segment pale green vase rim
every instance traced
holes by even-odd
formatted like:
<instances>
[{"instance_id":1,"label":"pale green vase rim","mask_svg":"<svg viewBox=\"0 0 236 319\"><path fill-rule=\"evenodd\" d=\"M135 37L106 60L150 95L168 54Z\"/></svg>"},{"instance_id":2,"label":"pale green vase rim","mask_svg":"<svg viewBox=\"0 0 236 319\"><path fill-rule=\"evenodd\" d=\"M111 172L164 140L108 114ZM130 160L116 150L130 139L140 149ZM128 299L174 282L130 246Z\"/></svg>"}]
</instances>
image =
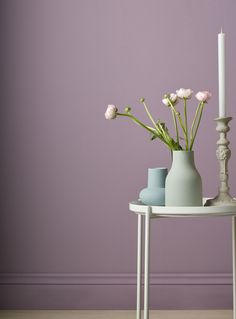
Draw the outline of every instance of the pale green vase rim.
<instances>
[{"instance_id":1,"label":"pale green vase rim","mask_svg":"<svg viewBox=\"0 0 236 319\"><path fill-rule=\"evenodd\" d=\"M169 168L166 167L156 167L152 168L148 168L148 170L165 170Z\"/></svg>"},{"instance_id":2,"label":"pale green vase rim","mask_svg":"<svg viewBox=\"0 0 236 319\"><path fill-rule=\"evenodd\" d=\"M178 153L176 152L182 153L180 152L189 153L194 153L194 150L174 150L171 152L175 153L173 152Z\"/></svg>"}]
</instances>

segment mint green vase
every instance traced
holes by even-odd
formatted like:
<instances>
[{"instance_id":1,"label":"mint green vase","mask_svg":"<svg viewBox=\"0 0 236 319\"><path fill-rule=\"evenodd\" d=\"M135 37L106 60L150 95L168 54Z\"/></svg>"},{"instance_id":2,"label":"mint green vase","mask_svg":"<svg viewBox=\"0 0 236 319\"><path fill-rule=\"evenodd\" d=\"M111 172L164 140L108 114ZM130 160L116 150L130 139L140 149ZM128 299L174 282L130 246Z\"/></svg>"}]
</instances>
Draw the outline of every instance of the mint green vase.
<instances>
[{"instance_id":1,"label":"mint green vase","mask_svg":"<svg viewBox=\"0 0 236 319\"><path fill-rule=\"evenodd\" d=\"M167 168L149 168L148 171L148 183L147 188L145 188L140 192L139 197L142 202L146 205L155 206L164 206L165 204L165 184L166 176L168 171Z\"/></svg>"},{"instance_id":2,"label":"mint green vase","mask_svg":"<svg viewBox=\"0 0 236 319\"><path fill-rule=\"evenodd\" d=\"M194 159L194 151L173 151L173 155L172 164L171 168L166 178L165 199L166 206L202 206L202 184L201 177L198 172L195 166Z\"/></svg>"}]
</instances>

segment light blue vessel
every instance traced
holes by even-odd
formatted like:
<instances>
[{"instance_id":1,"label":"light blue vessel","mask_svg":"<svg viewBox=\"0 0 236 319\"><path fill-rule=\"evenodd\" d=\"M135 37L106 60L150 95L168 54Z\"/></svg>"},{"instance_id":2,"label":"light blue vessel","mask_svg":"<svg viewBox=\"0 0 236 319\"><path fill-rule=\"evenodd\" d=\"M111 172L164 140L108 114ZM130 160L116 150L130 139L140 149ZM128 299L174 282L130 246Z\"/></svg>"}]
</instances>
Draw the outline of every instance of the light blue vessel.
<instances>
[{"instance_id":1,"label":"light blue vessel","mask_svg":"<svg viewBox=\"0 0 236 319\"><path fill-rule=\"evenodd\" d=\"M149 168L148 171L148 183L147 188L145 188L140 192L139 197L142 202L146 205L155 206L165 206L165 182L168 171L168 169L166 168Z\"/></svg>"}]
</instances>

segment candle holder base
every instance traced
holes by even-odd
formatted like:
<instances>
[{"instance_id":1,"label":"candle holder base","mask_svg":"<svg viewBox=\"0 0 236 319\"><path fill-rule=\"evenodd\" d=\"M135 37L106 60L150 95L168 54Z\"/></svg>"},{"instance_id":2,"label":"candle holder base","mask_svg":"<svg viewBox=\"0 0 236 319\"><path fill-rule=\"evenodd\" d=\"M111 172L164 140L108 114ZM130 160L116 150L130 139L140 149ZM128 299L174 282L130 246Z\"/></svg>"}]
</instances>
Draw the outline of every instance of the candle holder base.
<instances>
[{"instance_id":1,"label":"candle holder base","mask_svg":"<svg viewBox=\"0 0 236 319\"><path fill-rule=\"evenodd\" d=\"M236 199L234 199L230 194L224 193L226 194L221 193L220 194L215 197L216 198L208 199L206 202L204 206L236 206Z\"/></svg>"}]
</instances>

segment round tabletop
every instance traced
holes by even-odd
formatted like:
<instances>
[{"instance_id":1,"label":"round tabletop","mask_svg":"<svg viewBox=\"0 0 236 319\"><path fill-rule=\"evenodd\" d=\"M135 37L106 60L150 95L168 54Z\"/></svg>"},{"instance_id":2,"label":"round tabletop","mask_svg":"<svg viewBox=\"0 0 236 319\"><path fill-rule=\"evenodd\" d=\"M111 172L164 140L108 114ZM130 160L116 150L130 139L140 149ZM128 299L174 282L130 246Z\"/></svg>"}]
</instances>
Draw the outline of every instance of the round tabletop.
<instances>
[{"instance_id":1,"label":"round tabletop","mask_svg":"<svg viewBox=\"0 0 236 319\"><path fill-rule=\"evenodd\" d=\"M236 216L236 206L230 205L220 206L193 206L189 207L155 206L150 206L143 204L140 200L136 200L129 203L129 210L138 214L145 215L151 207L151 217L193 217L216 216ZM203 198L203 205L206 201L209 198Z\"/></svg>"}]
</instances>

